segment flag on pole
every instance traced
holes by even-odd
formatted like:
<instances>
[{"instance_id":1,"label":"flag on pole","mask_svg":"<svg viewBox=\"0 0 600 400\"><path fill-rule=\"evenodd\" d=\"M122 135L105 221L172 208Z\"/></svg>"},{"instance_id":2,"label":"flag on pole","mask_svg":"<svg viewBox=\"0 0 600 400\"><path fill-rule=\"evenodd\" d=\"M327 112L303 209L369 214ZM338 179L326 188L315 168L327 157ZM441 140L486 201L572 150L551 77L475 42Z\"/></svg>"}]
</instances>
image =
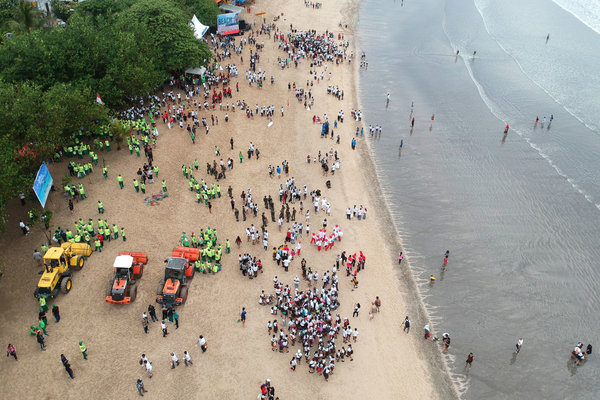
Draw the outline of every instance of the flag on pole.
<instances>
[{"instance_id":1,"label":"flag on pole","mask_svg":"<svg viewBox=\"0 0 600 400\"><path fill-rule=\"evenodd\" d=\"M102 105L106 104L102 101L102 100L98 92L97 95L97 100L96 98L97 103L101 104Z\"/></svg>"}]
</instances>

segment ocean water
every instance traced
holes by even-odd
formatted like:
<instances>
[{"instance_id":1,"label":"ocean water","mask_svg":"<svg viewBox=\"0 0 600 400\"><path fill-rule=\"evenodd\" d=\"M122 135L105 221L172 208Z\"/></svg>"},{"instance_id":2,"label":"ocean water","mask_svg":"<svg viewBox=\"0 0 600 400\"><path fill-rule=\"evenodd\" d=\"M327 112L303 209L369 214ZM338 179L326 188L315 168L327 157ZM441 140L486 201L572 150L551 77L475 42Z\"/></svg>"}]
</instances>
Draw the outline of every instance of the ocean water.
<instances>
[{"instance_id":1,"label":"ocean water","mask_svg":"<svg viewBox=\"0 0 600 400\"><path fill-rule=\"evenodd\" d=\"M409 262L435 322L434 336L449 332L453 342L447 360L465 399L600 399L600 359L594 354L585 365L576 368L568 356L578 341L600 346L598 309L600 302L600 79L600 2L591 0L363 0L359 15L359 49L365 52L370 66L360 71L360 97L366 124L379 124L384 129L381 138L364 138L371 141L384 192L389 202ZM451 252L448 271L441 272L442 255L448 248ZM475 355L472 371L464 371L464 362L469 351ZM519 337L524 337L524 348L517 358L512 352ZM410 102L414 102L415 128L410 130ZM430 273L438 277L434 286L427 283ZM502 137L505 124L511 127L506 139ZM401 155L397 149L401 139L405 141ZM554 116L551 126L540 122ZM392 99L386 108L388 91Z\"/></svg>"}]
</instances>

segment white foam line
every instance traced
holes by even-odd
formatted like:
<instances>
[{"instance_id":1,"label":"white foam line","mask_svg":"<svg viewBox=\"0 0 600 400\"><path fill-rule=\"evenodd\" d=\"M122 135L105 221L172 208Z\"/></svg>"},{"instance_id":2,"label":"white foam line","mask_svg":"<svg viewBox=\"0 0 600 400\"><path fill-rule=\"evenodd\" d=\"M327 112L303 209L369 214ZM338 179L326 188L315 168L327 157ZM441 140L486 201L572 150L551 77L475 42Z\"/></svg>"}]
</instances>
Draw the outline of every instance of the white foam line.
<instances>
[{"instance_id":1,"label":"white foam line","mask_svg":"<svg viewBox=\"0 0 600 400\"><path fill-rule=\"evenodd\" d=\"M585 25L595 32L599 34L600 34L600 30L584 20L573 11L560 4L560 3L554 0L551 1L554 3L562 9L570 14L580 21Z\"/></svg>"},{"instance_id":2,"label":"white foam line","mask_svg":"<svg viewBox=\"0 0 600 400\"><path fill-rule=\"evenodd\" d=\"M528 74L525 71L517 59L503 46L500 43L491 32L489 29L483 14L483 12L477 5L477 0L474 0L474 5L481 17L485 29L488 34L497 44L515 63L524 75L532 82L549 96L553 101L564 109L567 113L571 115L581 123L589 129L596 134L599 134L597 126L588 124L584 121L573 111L564 104L562 103ZM446 31L444 25L444 31Z\"/></svg>"},{"instance_id":3,"label":"white foam line","mask_svg":"<svg viewBox=\"0 0 600 400\"><path fill-rule=\"evenodd\" d=\"M512 127L511 131L513 131L526 141L526 143L538 153L541 157L547 161L550 166L574 188L579 193L583 195L586 200L595 206L600 211L600 206L594 202L594 198L582 189L575 183L574 179L570 177L559 168L547 154L544 153L541 148L534 143L519 130ZM472 81L475 85L479 93L480 97L484 102L492 114L498 119L506 124L509 118L503 113L499 109L487 95L484 88L477 80L474 75L471 67L468 62L463 62ZM455 46L447 32L446 25L446 18L444 13L443 21L442 23L444 32L452 47ZM482 14L480 12L486 31L492 36L488 29ZM519 67L523 71L516 59L515 62ZM506 52L502 46L496 41L501 48ZM514 61L514 58L507 52L507 53ZM475 4L475 7L479 10Z\"/></svg>"}]
</instances>

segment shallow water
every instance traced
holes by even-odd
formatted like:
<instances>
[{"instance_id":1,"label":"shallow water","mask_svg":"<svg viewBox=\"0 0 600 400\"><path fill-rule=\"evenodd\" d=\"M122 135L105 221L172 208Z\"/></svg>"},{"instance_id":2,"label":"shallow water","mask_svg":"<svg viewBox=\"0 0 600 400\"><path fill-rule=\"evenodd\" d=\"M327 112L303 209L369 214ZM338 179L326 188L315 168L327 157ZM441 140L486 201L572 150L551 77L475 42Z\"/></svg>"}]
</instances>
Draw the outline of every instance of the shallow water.
<instances>
[{"instance_id":1,"label":"shallow water","mask_svg":"<svg viewBox=\"0 0 600 400\"><path fill-rule=\"evenodd\" d=\"M594 355L586 365L575 369L568 357L577 340L598 345L599 320L596 312L600 296L600 275L597 239L600 229L600 188L597 171L600 167L600 79L596 71L600 61L600 35L590 27L593 17L585 23L550 0L458 1L454 0L388 1L364 0L360 8L359 48L366 52L369 68L360 72L360 96L366 124L380 124L383 128L381 139L372 139L376 160L405 248L417 277L424 280L421 289L437 320L434 334L451 333L450 363L458 381L469 384L465 398L597 398L599 367ZM552 126L534 126L535 118L554 114ZM463 370L465 356L472 351L476 357L470 374ZM445 249L452 251L447 273L439 271ZM520 335L526 340L521 354L515 359L512 352ZM410 103L414 101L415 129L410 131ZM586 0L556 0L565 8ZM438 277L434 287L425 282L431 273ZM512 126L506 139L502 141L505 123ZM386 92L392 93L389 108L385 103ZM397 150L401 139L405 140L401 156ZM600 12L592 7L587 13Z\"/></svg>"}]
</instances>

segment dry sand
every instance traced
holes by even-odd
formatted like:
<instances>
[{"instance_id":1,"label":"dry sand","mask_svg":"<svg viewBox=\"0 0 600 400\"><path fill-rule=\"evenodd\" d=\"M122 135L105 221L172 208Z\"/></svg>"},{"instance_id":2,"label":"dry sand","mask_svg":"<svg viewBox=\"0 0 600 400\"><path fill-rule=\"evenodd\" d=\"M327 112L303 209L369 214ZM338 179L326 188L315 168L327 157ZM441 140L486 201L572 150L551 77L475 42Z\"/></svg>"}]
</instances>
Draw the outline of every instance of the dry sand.
<instances>
[{"instance_id":1,"label":"dry sand","mask_svg":"<svg viewBox=\"0 0 600 400\"><path fill-rule=\"evenodd\" d=\"M220 124L211 128L209 136L200 133L194 146L183 130L158 124L160 135L154 156L161 173L157 183L147 186L147 195L159 193L161 178L166 178L170 196L155 207L146 206L141 193L135 193L131 181L145 160L123 150L101 153L109 168L109 180L103 180L100 167L84 180L88 199L75 205L75 214L71 216L61 191L51 194L48 206L54 213L53 226L72 227L77 217L98 219L96 201L103 200L106 211L103 217L126 228L127 240L107 243L103 252L91 255L84 269L74 274L72 291L55 299L62 311L62 322L55 324L49 312L47 351L42 352L34 338L27 334L28 326L36 322L38 306L32 295L39 277L31 252L45 239L39 224L25 238L18 228L18 218L25 218L26 208L13 203L7 231L0 237L0 253L6 267L0 283L0 328L3 346L10 342L16 345L20 362L5 357L0 364L4 383L0 391L2 398L72 399L87 398L138 398L135 379L143 377L149 398L255 399L264 380L270 377L280 399L318 398L365 399L420 399L447 398L439 391L444 382L439 371L430 372L428 357L421 349L422 318L413 317L413 330L409 336L402 332L403 315L416 309L409 294L410 272L399 273L395 257L398 243L386 207L382 203L364 138L359 139L358 151L351 150L350 141L357 124L351 122L350 109L359 107L356 95L356 63L328 67L334 76L311 88L317 101L312 111L304 110L287 88L288 82L307 83L309 66L305 60L298 68L280 69L275 62L283 54L266 34L261 36L265 43L258 66L276 78L275 84L249 88L243 76L248 66L248 47L244 48L244 65L236 55L229 62L238 64L240 93L234 93L234 100L245 99L248 104L275 105L274 126L267 128L267 120L258 116L249 121L242 112L230 113L230 123L224 123L225 111L216 111ZM271 352L266 324L271 318L267 307L258 306L259 291L271 292L273 275L290 284L301 271L296 259L287 274L271 260L271 251L244 242L239 252L248 252L262 259L265 273L250 281L239 273L235 240L252 223L260 227L260 216L236 223L226 195L229 184L239 205L240 191L250 188L262 211L264 194L277 197L280 180L268 178L267 166L287 161L298 185L321 190L333 206L329 226L339 224L344 232L343 241L328 252L319 252L304 239L302 255L321 275L334 264L336 254L344 249L350 254L362 250L367 258L367 269L359 274L360 287L354 291L344 273L340 278L340 315L350 317L354 303L362 303L361 317L350 320L360 333L353 362L339 363L329 381L309 372L303 361L295 374L289 371L289 356ZM178 309L181 328L169 325L170 336L162 338L159 323L151 324L148 336L142 331L141 314L154 301L156 287L163 274L163 262L184 232L197 232L205 226L217 227L220 243L230 237L233 253L223 257L223 269L218 275L196 275L191 285L188 303ZM339 30L338 22L354 22L357 5L327 0L320 10L305 7L303 1L257 1L251 12L266 11L267 22L280 15L276 25L286 33L290 23L300 30L343 32L347 40L354 41L351 29ZM124 306L106 304L104 298L114 258L119 251L146 251L150 261L141 280L136 303ZM236 166L221 183L224 196L214 202L212 215L205 206L197 204L181 172L182 162L190 166L196 157L200 162L200 176L211 182L203 166L214 158L214 145L220 145L222 158L233 157ZM341 136L341 145L319 137L320 125L312 125L312 114L334 116L343 108L347 121L334 131ZM343 165L334 177L323 178L318 164L306 165L305 156L336 149ZM184 350L190 351L195 365L171 370L169 353L174 350L182 360ZM345 208L356 204L369 208L367 221L346 221ZM245 153L251 140L261 152L260 160L252 159L239 164L238 151ZM148 379L137 362L143 352L154 364L154 378ZM383 300L382 312L369 322L368 305L377 295ZM326 94L327 84L339 85L346 92L343 102ZM270 246L284 241L284 232L278 233L276 224L269 221ZM76 378L71 382L60 362L61 352L69 358ZM66 171L65 162L50 168L57 184ZM208 340L208 351L202 354L195 341L201 333ZM79 339L87 343L89 358L84 362L77 346ZM249 311L245 328L236 322L242 306ZM120 191L115 179L119 172L125 177L126 188ZM324 216L310 213L313 232ZM244 13L242 18L260 24L262 18ZM283 104L287 114L282 118L278 110ZM229 138L234 137L235 149L230 151ZM326 179L333 181L331 190L325 188Z\"/></svg>"}]
</instances>

